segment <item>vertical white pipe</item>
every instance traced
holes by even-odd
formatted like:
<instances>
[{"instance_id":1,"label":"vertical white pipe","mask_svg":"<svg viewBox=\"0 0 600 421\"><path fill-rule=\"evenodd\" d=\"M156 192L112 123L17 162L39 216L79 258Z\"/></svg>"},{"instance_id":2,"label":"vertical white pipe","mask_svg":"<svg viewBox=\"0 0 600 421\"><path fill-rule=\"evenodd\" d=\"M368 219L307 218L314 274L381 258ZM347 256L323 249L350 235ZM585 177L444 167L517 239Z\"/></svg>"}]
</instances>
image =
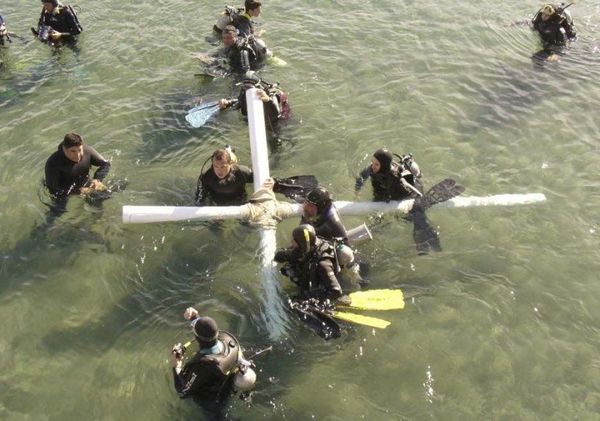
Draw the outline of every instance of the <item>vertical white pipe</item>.
<instances>
[{"instance_id":1,"label":"vertical white pipe","mask_svg":"<svg viewBox=\"0 0 600 421\"><path fill-rule=\"evenodd\" d=\"M276 231L272 229L261 229L260 234L261 238L259 249L261 265L261 283L263 291L262 301L264 310L262 316L270 335L271 339L279 339L285 332L287 316L284 305L280 297L280 287L273 261L276 249ZM266 130L264 122L264 109L263 102L259 99L256 87L246 91L247 113L255 191L261 188L264 181L270 176Z\"/></svg>"},{"instance_id":2,"label":"vertical white pipe","mask_svg":"<svg viewBox=\"0 0 600 421\"><path fill-rule=\"evenodd\" d=\"M264 108L263 103L258 96L256 87L247 90L246 94L247 110L247 115L249 131L249 135L251 148L252 166L254 177L254 190L256 191L260 189L263 183L270 175L268 156L268 150L266 136L266 131L264 121Z\"/></svg>"}]
</instances>

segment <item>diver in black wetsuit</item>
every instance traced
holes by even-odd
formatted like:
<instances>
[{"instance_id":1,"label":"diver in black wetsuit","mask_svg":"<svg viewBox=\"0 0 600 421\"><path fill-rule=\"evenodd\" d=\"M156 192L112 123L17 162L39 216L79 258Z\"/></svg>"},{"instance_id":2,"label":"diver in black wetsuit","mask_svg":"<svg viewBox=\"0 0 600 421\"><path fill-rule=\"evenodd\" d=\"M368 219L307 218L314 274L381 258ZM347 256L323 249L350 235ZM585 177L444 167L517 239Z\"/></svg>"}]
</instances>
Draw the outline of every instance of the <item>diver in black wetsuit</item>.
<instances>
[{"instance_id":1,"label":"diver in black wetsuit","mask_svg":"<svg viewBox=\"0 0 600 421\"><path fill-rule=\"evenodd\" d=\"M8 32L4 18L0 15L0 46L6 45L5 44L5 42L12 42Z\"/></svg>"},{"instance_id":2,"label":"diver in black wetsuit","mask_svg":"<svg viewBox=\"0 0 600 421\"><path fill-rule=\"evenodd\" d=\"M222 39L225 46L223 53L228 59L231 72L239 74L244 74L250 70L258 70L263 64L269 52L263 41L252 36L246 37L238 37L237 29L231 25L227 25L222 32Z\"/></svg>"},{"instance_id":3,"label":"diver in black wetsuit","mask_svg":"<svg viewBox=\"0 0 600 421\"><path fill-rule=\"evenodd\" d=\"M333 244L316 236L315 230L311 225L303 224L293 230L291 248L278 250L273 259L279 263L287 263L280 271L299 287L302 299L315 298L322 300L327 299L344 304L349 304L349 297L342 294L342 290L337 276L339 269L336 259Z\"/></svg>"},{"instance_id":4,"label":"diver in black wetsuit","mask_svg":"<svg viewBox=\"0 0 600 421\"><path fill-rule=\"evenodd\" d=\"M229 396L232 390L233 380L238 368L243 365L244 361L238 340L228 332L219 330L216 321L209 317L198 315L198 311L191 307L186 310L184 317L192 322L192 329L199 346L199 351L184 363L184 355L185 349L180 343L174 346L171 353L175 389L180 398L193 397L210 400L224 400Z\"/></svg>"},{"instance_id":5,"label":"diver in black wetsuit","mask_svg":"<svg viewBox=\"0 0 600 421\"><path fill-rule=\"evenodd\" d=\"M231 150L223 149L217 149L211 157L211 167L205 172L200 175L198 179L195 200L196 206L234 206L243 204L248 201L246 190L246 184L253 182L253 175L252 170L245 166L237 165L237 159Z\"/></svg>"},{"instance_id":6,"label":"diver in black wetsuit","mask_svg":"<svg viewBox=\"0 0 600 421\"><path fill-rule=\"evenodd\" d=\"M563 2L560 6L548 4L544 5L537 13L532 21L533 29L538 32L543 44L543 49L535 54L534 58L553 60L558 59L557 53L560 54L564 49L568 42L576 39L576 33L574 29L573 21Z\"/></svg>"},{"instance_id":7,"label":"diver in black wetsuit","mask_svg":"<svg viewBox=\"0 0 600 421\"><path fill-rule=\"evenodd\" d=\"M319 187L312 190L307 194L306 199L303 204L303 213L301 221L302 224L309 224L313 226L317 236L329 241L336 239L348 244L347 232L332 201L331 196L327 190L322 187Z\"/></svg>"},{"instance_id":8,"label":"diver in black wetsuit","mask_svg":"<svg viewBox=\"0 0 600 421\"><path fill-rule=\"evenodd\" d=\"M48 159L45 166L45 184L51 194L57 198L65 198L69 195L74 194L88 195L96 191L106 190L106 186L102 182L110 170L110 163L92 147L84 144L83 138L75 133L67 133L57 150ZM92 166L99 167L91 180L89 177L89 173Z\"/></svg>"},{"instance_id":9,"label":"diver in black wetsuit","mask_svg":"<svg viewBox=\"0 0 600 421\"><path fill-rule=\"evenodd\" d=\"M251 18L257 17L261 14L261 10L262 2L255 0L245 0L245 10L243 14L238 14L233 17L232 25L237 29L240 36L245 37L251 35L255 35L254 23Z\"/></svg>"},{"instance_id":10,"label":"diver in black wetsuit","mask_svg":"<svg viewBox=\"0 0 600 421\"><path fill-rule=\"evenodd\" d=\"M32 32L42 41L53 44L64 43L74 43L76 35L80 34L83 30L80 24L74 9L70 6L61 4L56 0L41 0L43 7L38 23L37 29L32 28Z\"/></svg>"},{"instance_id":11,"label":"diver in black wetsuit","mask_svg":"<svg viewBox=\"0 0 600 421\"><path fill-rule=\"evenodd\" d=\"M263 102L263 106L265 125L266 129L272 134L276 143L279 143L279 136L281 128L291 117L291 110L288 98L288 94L281 89L278 83L270 83L263 81L253 72L249 72L244 77L237 100L233 98L219 100L219 107L222 109L232 108L240 111L243 116L247 116L247 110L246 93L249 88L257 88L259 97Z\"/></svg>"},{"instance_id":12,"label":"diver in black wetsuit","mask_svg":"<svg viewBox=\"0 0 600 421\"><path fill-rule=\"evenodd\" d=\"M356 179L355 190L357 194L367 179L371 178L373 190L373 201L381 201L402 200L412 198L418 198L422 196L421 172L419 167L410 154L401 156L399 161L394 160L394 155L386 149L379 149L374 153L371 165L363 170ZM428 250L441 251L438 234L428 222L423 208L415 205L407 217L414 222L413 237L416 243L417 251L421 254L425 254Z\"/></svg>"}]
</instances>

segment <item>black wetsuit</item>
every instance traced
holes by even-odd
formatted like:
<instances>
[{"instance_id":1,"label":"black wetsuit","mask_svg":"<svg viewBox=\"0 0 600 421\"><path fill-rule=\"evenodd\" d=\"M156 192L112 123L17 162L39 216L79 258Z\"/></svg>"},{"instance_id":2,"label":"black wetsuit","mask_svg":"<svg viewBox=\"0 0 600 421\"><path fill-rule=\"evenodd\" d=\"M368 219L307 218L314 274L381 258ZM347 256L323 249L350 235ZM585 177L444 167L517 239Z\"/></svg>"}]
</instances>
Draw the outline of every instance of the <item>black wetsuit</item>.
<instances>
[{"instance_id":1,"label":"black wetsuit","mask_svg":"<svg viewBox=\"0 0 600 421\"><path fill-rule=\"evenodd\" d=\"M316 235L328 241L332 241L335 239L343 239L344 243L348 244L347 236L347 232L334 205L332 203L328 208L323 211L321 215L318 215L316 219L314 220L302 217L301 224L311 224L315 229Z\"/></svg>"},{"instance_id":2,"label":"black wetsuit","mask_svg":"<svg viewBox=\"0 0 600 421\"><path fill-rule=\"evenodd\" d=\"M174 386L180 398L196 397L206 399L221 399L226 397L231 389L231 381L233 371L239 363L239 344L236 338L226 332L220 331L218 338L219 346L213 350L202 349L189 359L179 373L173 367Z\"/></svg>"},{"instance_id":3,"label":"black wetsuit","mask_svg":"<svg viewBox=\"0 0 600 421\"><path fill-rule=\"evenodd\" d=\"M576 34L569 20L566 16L556 13L547 20L543 21L541 11L533 18L533 27L540 35L545 50L563 46L570 40L576 37Z\"/></svg>"},{"instance_id":4,"label":"black wetsuit","mask_svg":"<svg viewBox=\"0 0 600 421\"><path fill-rule=\"evenodd\" d=\"M234 165L229 173L224 179L219 179L214 172L212 165L207 171L200 175L198 180L195 200L196 206L234 206L243 204L248 201L246 190L246 183L253 183L253 174L249 167Z\"/></svg>"},{"instance_id":5,"label":"black wetsuit","mask_svg":"<svg viewBox=\"0 0 600 421\"><path fill-rule=\"evenodd\" d=\"M254 34L254 24L250 16L245 13L237 15L233 18L232 24L238 29L238 36L242 37L246 37Z\"/></svg>"},{"instance_id":6,"label":"black wetsuit","mask_svg":"<svg viewBox=\"0 0 600 421\"><path fill-rule=\"evenodd\" d=\"M279 250L275 255L274 260L279 263L288 263L288 267L282 271L287 276L300 287L300 292L306 298L311 297L336 299L342 295L342 290L337 275L338 270L332 243L317 237L314 248L304 257L299 250L291 248Z\"/></svg>"},{"instance_id":7,"label":"black wetsuit","mask_svg":"<svg viewBox=\"0 0 600 421\"><path fill-rule=\"evenodd\" d=\"M367 179L371 177L371 182L373 189L373 201L383 201L388 202L391 200L403 200L407 198L414 197L415 193L406 189L401 183L399 173L401 170L400 164L394 161L391 166L391 170L385 172L381 170L375 174L370 166L364 169L359 175L356 180L355 186L355 190L359 191L362 187ZM417 189L421 190L420 186L416 185Z\"/></svg>"},{"instance_id":8,"label":"black wetsuit","mask_svg":"<svg viewBox=\"0 0 600 421\"><path fill-rule=\"evenodd\" d=\"M92 147L87 145L83 145L83 158L77 163L72 161L64 154L62 146L59 146L57 151L50 156L47 161L45 167L45 183L50 193L57 197L65 197L71 194L79 194L81 188L90 181L89 174L91 166L98 166L93 178L100 181L104 180L110 169L110 163Z\"/></svg>"},{"instance_id":9,"label":"black wetsuit","mask_svg":"<svg viewBox=\"0 0 600 421\"><path fill-rule=\"evenodd\" d=\"M252 39L247 40L238 40L235 45L224 50L225 55L228 59L231 72L241 74L243 74L250 70L258 70L264 63L264 59L260 54ZM247 60L243 59L247 56Z\"/></svg>"},{"instance_id":10,"label":"black wetsuit","mask_svg":"<svg viewBox=\"0 0 600 421\"><path fill-rule=\"evenodd\" d=\"M59 5L57 8L59 13L42 11L38 24L38 30L42 25L49 26L56 31L70 35L66 38L71 38L81 33L83 29L80 25L78 19L70 6ZM61 38L65 39L65 35Z\"/></svg>"},{"instance_id":11,"label":"black wetsuit","mask_svg":"<svg viewBox=\"0 0 600 421\"><path fill-rule=\"evenodd\" d=\"M237 109L239 109L243 116L247 116L246 91L250 88L255 87L266 92L269 97L269 101L263 102L263 106L265 125L266 129L275 135L279 135L280 125L285 123L291 118L291 110L287 94L275 85L268 84L263 82L259 82L254 85L246 83L242 85L235 107Z\"/></svg>"}]
</instances>

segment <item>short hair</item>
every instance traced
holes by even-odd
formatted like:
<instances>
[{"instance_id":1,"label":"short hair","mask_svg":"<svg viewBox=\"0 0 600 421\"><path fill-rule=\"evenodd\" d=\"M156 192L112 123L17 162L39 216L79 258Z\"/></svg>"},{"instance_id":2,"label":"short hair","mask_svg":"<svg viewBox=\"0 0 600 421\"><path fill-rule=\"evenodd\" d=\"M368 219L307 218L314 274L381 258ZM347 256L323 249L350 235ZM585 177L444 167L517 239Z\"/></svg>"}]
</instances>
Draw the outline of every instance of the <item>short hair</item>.
<instances>
[{"instance_id":1,"label":"short hair","mask_svg":"<svg viewBox=\"0 0 600 421\"><path fill-rule=\"evenodd\" d=\"M232 158L230 152L225 149L218 149L213 153L212 157L212 161L223 161L227 163L228 164L233 164L234 162Z\"/></svg>"},{"instance_id":2,"label":"short hair","mask_svg":"<svg viewBox=\"0 0 600 421\"><path fill-rule=\"evenodd\" d=\"M68 149L69 148L83 145L84 142L82 137L79 134L75 133L69 133L64 136L64 138L62 142L62 146Z\"/></svg>"},{"instance_id":3,"label":"short hair","mask_svg":"<svg viewBox=\"0 0 600 421\"><path fill-rule=\"evenodd\" d=\"M231 25L227 25L222 31L223 34L227 33L231 33L237 36L238 32L237 28L235 26Z\"/></svg>"},{"instance_id":4,"label":"short hair","mask_svg":"<svg viewBox=\"0 0 600 421\"><path fill-rule=\"evenodd\" d=\"M246 11L253 10L262 6L262 4L260 1L254 0L245 0L245 9Z\"/></svg>"},{"instance_id":5,"label":"short hair","mask_svg":"<svg viewBox=\"0 0 600 421\"><path fill-rule=\"evenodd\" d=\"M552 5L548 4L547 4L543 6L542 11L543 14L554 15L556 11L554 7Z\"/></svg>"}]
</instances>

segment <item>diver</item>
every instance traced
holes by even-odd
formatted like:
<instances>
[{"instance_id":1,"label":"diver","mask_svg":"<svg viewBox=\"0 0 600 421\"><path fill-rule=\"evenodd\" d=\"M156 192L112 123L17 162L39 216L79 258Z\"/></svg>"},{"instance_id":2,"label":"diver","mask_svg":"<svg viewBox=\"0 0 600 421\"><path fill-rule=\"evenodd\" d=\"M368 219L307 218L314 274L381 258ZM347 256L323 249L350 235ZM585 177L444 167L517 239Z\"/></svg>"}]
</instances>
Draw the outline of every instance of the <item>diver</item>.
<instances>
[{"instance_id":1,"label":"diver","mask_svg":"<svg viewBox=\"0 0 600 421\"><path fill-rule=\"evenodd\" d=\"M52 45L58 45L62 43L74 43L76 35L80 34L83 30L75 11L71 6L61 4L56 0L41 0L43 7L38 23L37 29L31 28L32 31L37 38Z\"/></svg>"},{"instance_id":2,"label":"diver","mask_svg":"<svg viewBox=\"0 0 600 421\"><path fill-rule=\"evenodd\" d=\"M281 273L297 285L299 289L299 299L305 300L315 298L321 301L329 300L337 304L350 305L350 298L343 294L338 278L339 268L334 247L331 242L318 238L313 227L307 224L303 224L292 230L292 239L290 248L277 250L274 260L279 263L286 263L281 269Z\"/></svg>"},{"instance_id":3,"label":"diver","mask_svg":"<svg viewBox=\"0 0 600 421\"><path fill-rule=\"evenodd\" d=\"M232 25L227 25L222 32L222 38L225 48L224 53L228 60L231 72L239 74L244 74L250 70L257 70L264 65L266 59L270 53L263 41L253 36L243 37L238 37L238 30Z\"/></svg>"},{"instance_id":4,"label":"diver","mask_svg":"<svg viewBox=\"0 0 600 421\"><path fill-rule=\"evenodd\" d=\"M233 17L232 21L232 25L238 29L239 35L243 37L247 37L251 35L255 35L254 23L252 19L260 16L262 3L256 0L245 0L244 6L245 10L243 14L238 14ZM256 34L257 36L260 34Z\"/></svg>"},{"instance_id":5,"label":"diver","mask_svg":"<svg viewBox=\"0 0 600 421\"><path fill-rule=\"evenodd\" d=\"M394 154L383 148L376 151L373 155L371 165L363 170L356 179L355 192L358 193L368 178L370 178L373 190L373 201L383 201L388 202L392 200L418 199L423 196L421 180L422 174L418 165L414 160L411 154L400 156L396 155L400 160L394 160ZM441 251L438 234L431 226L427 220L424 207L415 205L409 214L408 219L414 222L413 236L419 253L426 254L428 250Z\"/></svg>"},{"instance_id":6,"label":"diver","mask_svg":"<svg viewBox=\"0 0 600 421\"><path fill-rule=\"evenodd\" d=\"M422 175L419 167L410 154L401 156L397 156L400 160L394 160L394 154L383 148L376 151L373 155L371 164L360 173L356 180L355 187L355 192L358 192L362 187L367 179L371 177L371 182L373 189L373 200L378 201L403 200L407 198L413 198L422 194L422 188L420 180Z\"/></svg>"},{"instance_id":7,"label":"diver","mask_svg":"<svg viewBox=\"0 0 600 421\"><path fill-rule=\"evenodd\" d=\"M191 321L192 331L200 349L184 363L184 354L190 343L183 345L179 343L172 348L171 357L175 389L181 399L193 397L210 400L225 400L231 393L234 388L239 391L247 391L253 387L257 376L250 367L251 363L244 359L239 342L232 334L218 329L217 323L212 318L205 316L199 316L198 311L192 307L185 309L184 318Z\"/></svg>"},{"instance_id":8,"label":"diver","mask_svg":"<svg viewBox=\"0 0 600 421\"><path fill-rule=\"evenodd\" d=\"M333 243L335 248L336 258L340 268L340 277L355 284L357 283L361 286L366 286L369 282L365 277L366 275L367 265L358 261L355 257L355 252L350 246L349 235L341 220L330 193L324 187L317 187L308 192L303 203L303 212L301 220L301 224L307 224L312 225L317 236Z\"/></svg>"},{"instance_id":9,"label":"diver","mask_svg":"<svg viewBox=\"0 0 600 421\"><path fill-rule=\"evenodd\" d=\"M231 107L232 108L240 111L243 116L247 116L246 91L251 88L257 88L259 97L263 101L263 105L265 124L266 129L273 135L276 144L280 143L279 137L281 128L291 117L291 110L287 93L282 90L278 83L269 83L260 79L255 72L250 71L246 73L240 87L240 92L237 98L224 98L219 100L219 107L223 110Z\"/></svg>"},{"instance_id":10,"label":"diver","mask_svg":"<svg viewBox=\"0 0 600 421\"><path fill-rule=\"evenodd\" d=\"M572 17L566 9L574 3L565 6L563 2L560 6L548 4L544 5L536 14L532 20L532 28L539 33L544 48L533 56L536 57L553 61L558 59L557 53L561 53L568 42L576 39Z\"/></svg>"},{"instance_id":11,"label":"diver","mask_svg":"<svg viewBox=\"0 0 600 421\"><path fill-rule=\"evenodd\" d=\"M253 182L253 174L251 169L245 166L237 164L237 158L231 148L227 147L228 148L216 150L210 157L211 165L207 171L203 173L204 165L209 161L207 160L204 164L198 179L195 197L195 202L197 206L233 206L243 204L247 202L246 184Z\"/></svg>"},{"instance_id":12,"label":"diver","mask_svg":"<svg viewBox=\"0 0 600 421\"><path fill-rule=\"evenodd\" d=\"M57 199L65 199L70 195L78 194L84 196L89 196L99 192L110 192L103 181L109 172L111 164L91 146L85 144L83 139L78 133L67 133L59 145L58 150L49 157L45 165L45 184L51 194ZM89 178L89 173L92 166L98 167L92 179Z\"/></svg>"},{"instance_id":13,"label":"diver","mask_svg":"<svg viewBox=\"0 0 600 421\"><path fill-rule=\"evenodd\" d=\"M306 199L303 204L303 212L301 224L308 224L312 225L317 236L329 241L339 240L348 246L348 237L346 229L343 224L335 207L330 193L324 187L317 187L309 192L306 196Z\"/></svg>"},{"instance_id":14,"label":"diver","mask_svg":"<svg viewBox=\"0 0 600 421\"><path fill-rule=\"evenodd\" d=\"M10 37L11 34L8 32L4 18L0 15L0 46L4 46L6 41L7 42L11 43L12 41Z\"/></svg>"}]
</instances>

